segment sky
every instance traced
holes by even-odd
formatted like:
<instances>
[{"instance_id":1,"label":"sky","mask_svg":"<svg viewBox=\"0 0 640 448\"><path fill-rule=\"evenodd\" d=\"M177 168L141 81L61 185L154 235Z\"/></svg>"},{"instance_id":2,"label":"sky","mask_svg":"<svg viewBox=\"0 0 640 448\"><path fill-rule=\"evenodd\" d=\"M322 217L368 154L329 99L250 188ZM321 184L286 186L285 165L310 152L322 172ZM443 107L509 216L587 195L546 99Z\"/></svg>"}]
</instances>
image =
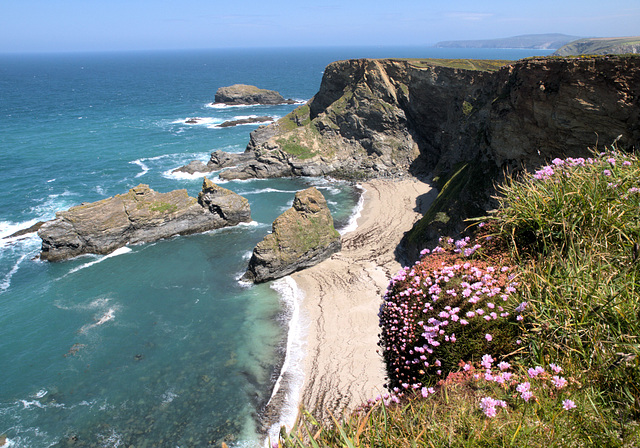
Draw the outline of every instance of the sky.
<instances>
[{"instance_id":1,"label":"sky","mask_svg":"<svg viewBox=\"0 0 640 448\"><path fill-rule=\"evenodd\" d=\"M527 34L560 33L584 37L607 37L640 35L640 0L484 0L452 0L435 2L430 0L319 0L313 1L259 0L0 0L0 53L189 49L251 47L385 46L431 45L443 40L489 39Z\"/></svg>"}]
</instances>

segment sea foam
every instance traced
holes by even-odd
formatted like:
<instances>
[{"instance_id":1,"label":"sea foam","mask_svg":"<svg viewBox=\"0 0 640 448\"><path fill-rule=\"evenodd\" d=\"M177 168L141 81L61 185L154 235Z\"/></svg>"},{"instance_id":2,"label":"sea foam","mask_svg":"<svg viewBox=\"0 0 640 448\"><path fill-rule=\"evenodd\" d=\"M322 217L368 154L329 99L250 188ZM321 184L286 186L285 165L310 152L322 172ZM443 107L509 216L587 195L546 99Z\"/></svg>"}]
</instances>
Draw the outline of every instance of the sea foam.
<instances>
[{"instance_id":1,"label":"sea foam","mask_svg":"<svg viewBox=\"0 0 640 448\"><path fill-rule=\"evenodd\" d=\"M356 221L361 217L361 213L363 209L364 203L364 196L366 189L359 184L355 187L362 191L361 192L359 199L354 211L345 227L339 230L339 233L342 235L356 230L358 226Z\"/></svg>"},{"instance_id":2,"label":"sea foam","mask_svg":"<svg viewBox=\"0 0 640 448\"><path fill-rule=\"evenodd\" d=\"M120 255L132 252L130 248L125 246L117 249L114 251L108 254L90 262L84 264L71 269L67 275L89 267L110 258Z\"/></svg>"},{"instance_id":3,"label":"sea foam","mask_svg":"<svg viewBox=\"0 0 640 448\"><path fill-rule=\"evenodd\" d=\"M279 421L272 424L268 431L268 437L272 440L277 440L280 429L283 425L289 430L294 426L297 415L304 379L303 361L305 353L307 325L302 316L301 307L304 297L304 293L297 285L291 276L287 276L272 283L271 288L278 292L286 309L290 310L285 359L278 378L275 384L268 405L279 393L284 397L280 405ZM286 386L286 391L279 390Z\"/></svg>"}]
</instances>

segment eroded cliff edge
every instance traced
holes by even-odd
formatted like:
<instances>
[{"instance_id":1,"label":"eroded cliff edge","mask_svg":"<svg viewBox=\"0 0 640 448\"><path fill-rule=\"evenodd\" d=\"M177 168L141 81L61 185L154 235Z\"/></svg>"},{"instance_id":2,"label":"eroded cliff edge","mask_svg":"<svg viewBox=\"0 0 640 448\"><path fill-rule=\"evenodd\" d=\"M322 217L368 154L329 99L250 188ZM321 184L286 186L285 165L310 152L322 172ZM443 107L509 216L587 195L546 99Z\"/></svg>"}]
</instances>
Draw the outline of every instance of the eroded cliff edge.
<instances>
[{"instance_id":1,"label":"eroded cliff edge","mask_svg":"<svg viewBox=\"0 0 640 448\"><path fill-rule=\"evenodd\" d=\"M488 61L469 61L469 68L455 68L451 61L425 60L351 60L332 63L326 68L319 92L305 105L273 124L254 131L246 152L254 155L252 159L222 173L222 178L274 177L286 175L311 175L339 173L384 176L451 168L458 162L479 158L500 167L519 167L539 164L550 157L583 155L587 147L611 142L621 134L618 145L627 148L639 145L640 58L631 56L605 56L588 58L535 58L508 63L497 69Z\"/></svg>"},{"instance_id":2,"label":"eroded cliff edge","mask_svg":"<svg viewBox=\"0 0 640 448\"><path fill-rule=\"evenodd\" d=\"M326 68L319 91L309 102L273 124L255 130L244 154L224 156L216 153L208 165L211 169L224 169L219 176L225 179L328 175L352 178L433 174L440 189L455 176L457 208L483 210L490 206L490 185L504 172L534 168L556 157L577 157L587 155L590 148L611 144L615 139L620 149L640 148L640 56L603 56L585 58L533 58L513 62L503 61L364 59L334 62ZM441 222L460 230L460 219L449 220L445 209ZM411 243L419 247L425 241Z\"/></svg>"}]
</instances>

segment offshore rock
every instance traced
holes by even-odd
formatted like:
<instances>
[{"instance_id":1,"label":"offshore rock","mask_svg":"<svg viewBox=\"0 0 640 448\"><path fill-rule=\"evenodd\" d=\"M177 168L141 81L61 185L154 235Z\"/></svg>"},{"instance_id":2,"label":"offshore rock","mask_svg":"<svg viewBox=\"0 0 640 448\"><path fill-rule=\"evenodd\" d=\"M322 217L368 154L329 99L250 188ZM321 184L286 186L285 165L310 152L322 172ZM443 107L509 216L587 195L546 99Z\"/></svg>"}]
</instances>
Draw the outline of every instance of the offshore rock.
<instances>
[{"instance_id":1,"label":"offshore rock","mask_svg":"<svg viewBox=\"0 0 640 448\"><path fill-rule=\"evenodd\" d=\"M297 271L314 265L322 261L341 249L341 243L340 236L333 226L333 220L324 197L314 186L313 187L296 193L292 208L288 209L273 222L272 233L268 235L255 247L246 272L242 279L258 283L282 277Z\"/></svg>"},{"instance_id":2,"label":"offshore rock","mask_svg":"<svg viewBox=\"0 0 640 448\"><path fill-rule=\"evenodd\" d=\"M197 199L189 196L185 189L162 193L156 192L143 183L125 193L93 203L87 203L73 207L66 211L56 213L56 218L44 224L37 233L43 241L40 256L43 260L58 261L88 253L106 254L126 245L150 242L176 235L183 235L197 233L250 221L250 208L247 200L233 192L217 186L205 177L202 190Z\"/></svg>"},{"instance_id":3,"label":"offshore rock","mask_svg":"<svg viewBox=\"0 0 640 448\"><path fill-rule=\"evenodd\" d=\"M262 89L252 85L237 84L227 87L220 87L215 94L215 104L240 105L249 105L262 104L266 105L285 104L295 104L295 100L286 99L279 93L272 90Z\"/></svg>"}]
</instances>

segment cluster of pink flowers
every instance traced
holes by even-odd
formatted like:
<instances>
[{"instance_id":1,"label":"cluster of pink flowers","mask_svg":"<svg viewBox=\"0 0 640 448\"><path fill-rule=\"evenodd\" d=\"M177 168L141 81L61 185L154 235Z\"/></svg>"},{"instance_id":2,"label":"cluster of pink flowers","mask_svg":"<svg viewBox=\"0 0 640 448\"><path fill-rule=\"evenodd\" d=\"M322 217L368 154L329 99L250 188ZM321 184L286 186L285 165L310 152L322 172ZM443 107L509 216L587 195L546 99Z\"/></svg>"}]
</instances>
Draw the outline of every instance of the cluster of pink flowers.
<instances>
[{"instance_id":1,"label":"cluster of pink flowers","mask_svg":"<svg viewBox=\"0 0 640 448\"><path fill-rule=\"evenodd\" d=\"M527 376L511 371L511 364L504 361L497 364L497 371L493 365L495 361L491 355L485 354L479 365L484 371L477 371L472 363L462 363L462 369L472 380L494 383L498 383L501 392L513 398L519 398L527 403L539 400L533 393L543 393L550 396L557 396L568 386L569 381L558 374L563 370L555 364L550 364L549 368L556 376L546 372L542 366L538 366L527 369ZM481 410L489 417L494 417L498 406L507 408L506 402L489 397L483 397L480 403ZM562 403L563 409L568 410L576 408L575 402L566 398Z\"/></svg>"},{"instance_id":2,"label":"cluster of pink flowers","mask_svg":"<svg viewBox=\"0 0 640 448\"><path fill-rule=\"evenodd\" d=\"M448 238L432 251L423 251L425 257L413 266L404 268L393 278L387 290L379 313L381 332L379 345L381 346L386 363L390 390L420 389L424 386L423 381L451 370L455 366L443 366L438 354L446 344L455 344L466 326L476 322L490 323L496 320L509 318L512 314L507 310L514 307L506 303L517 285L509 273L509 266L496 267L482 261L467 261L461 257L467 248L479 249L480 245L471 245L469 238L456 241ZM489 333L484 333L485 344L489 344L495 337Z\"/></svg>"}]
</instances>

